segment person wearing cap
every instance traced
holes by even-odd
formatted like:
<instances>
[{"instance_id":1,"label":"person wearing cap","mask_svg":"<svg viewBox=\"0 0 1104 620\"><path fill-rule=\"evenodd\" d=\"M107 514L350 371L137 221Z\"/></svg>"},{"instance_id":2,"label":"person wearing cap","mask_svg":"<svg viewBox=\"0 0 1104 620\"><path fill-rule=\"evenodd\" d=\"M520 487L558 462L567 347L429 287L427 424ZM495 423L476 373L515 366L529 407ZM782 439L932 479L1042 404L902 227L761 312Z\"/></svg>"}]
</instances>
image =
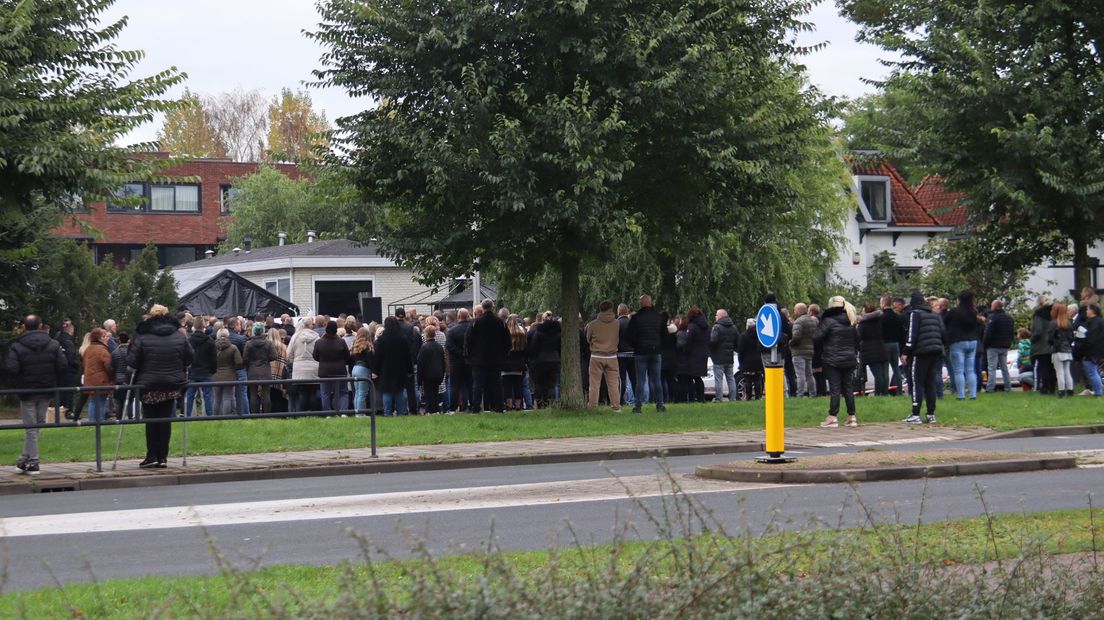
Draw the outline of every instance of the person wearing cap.
<instances>
[{"instance_id":1,"label":"person wearing cap","mask_svg":"<svg viewBox=\"0 0 1104 620\"><path fill-rule=\"evenodd\" d=\"M852 378L857 362L856 357L859 349L857 333L848 312L846 300L841 296L835 296L831 298L813 337L815 343L822 347L822 356L823 370L826 376L830 398L829 411L826 419L820 426L824 428L837 428L841 391L845 400L848 416L847 427L858 427L852 383Z\"/></svg>"},{"instance_id":2,"label":"person wearing cap","mask_svg":"<svg viewBox=\"0 0 1104 620\"><path fill-rule=\"evenodd\" d=\"M909 381L912 386L912 412L903 422L910 424L918 424L922 422L920 415L921 406L926 402L927 422L932 423L936 422L936 380L947 339L943 319L932 310L926 299L918 292L914 292L911 297L911 310L908 314L904 352L908 359Z\"/></svg>"}]
</instances>

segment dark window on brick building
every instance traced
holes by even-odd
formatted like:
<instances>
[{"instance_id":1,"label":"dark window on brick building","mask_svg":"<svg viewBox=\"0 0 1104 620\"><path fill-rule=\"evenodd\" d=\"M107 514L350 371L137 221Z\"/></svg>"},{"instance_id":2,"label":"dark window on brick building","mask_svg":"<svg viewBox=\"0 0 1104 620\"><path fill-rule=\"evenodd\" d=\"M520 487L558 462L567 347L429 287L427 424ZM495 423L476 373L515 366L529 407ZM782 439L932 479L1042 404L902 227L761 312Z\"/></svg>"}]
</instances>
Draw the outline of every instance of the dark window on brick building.
<instances>
[{"instance_id":1,"label":"dark window on brick building","mask_svg":"<svg viewBox=\"0 0 1104 620\"><path fill-rule=\"evenodd\" d=\"M241 190L229 184L220 184L220 212L223 214L227 214L231 213L234 199L239 195Z\"/></svg>"},{"instance_id":2,"label":"dark window on brick building","mask_svg":"<svg viewBox=\"0 0 1104 620\"><path fill-rule=\"evenodd\" d=\"M201 209L200 198L200 186L195 184L149 185L141 183L127 183L115 194L124 200L108 203L108 211L172 213L199 213Z\"/></svg>"},{"instance_id":3,"label":"dark window on brick building","mask_svg":"<svg viewBox=\"0 0 1104 620\"><path fill-rule=\"evenodd\" d=\"M145 185L140 183L127 183L114 193L121 200L117 201L109 201L107 207L109 211L143 211L147 203L145 199Z\"/></svg>"}]
</instances>

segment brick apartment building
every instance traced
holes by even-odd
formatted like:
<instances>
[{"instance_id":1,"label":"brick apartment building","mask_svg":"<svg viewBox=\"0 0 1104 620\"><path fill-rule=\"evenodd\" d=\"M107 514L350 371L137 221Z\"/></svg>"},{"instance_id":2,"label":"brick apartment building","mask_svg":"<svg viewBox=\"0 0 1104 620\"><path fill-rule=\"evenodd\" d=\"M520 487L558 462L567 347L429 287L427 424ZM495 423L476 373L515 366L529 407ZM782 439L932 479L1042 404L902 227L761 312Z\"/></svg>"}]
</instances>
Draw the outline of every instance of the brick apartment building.
<instances>
[{"instance_id":1,"label":"brick apartment building","mask_svg":"<svg viewBox=\"0 0 1104 620\"><path fill-rule=\"evenodd\" d=\"M167 183L128 183L118 190L119 196L140 197L140 204L91 203L53 232L57 235L86 241L93 250L97 262L110 258L120 266L137 257L148 242L153 241L158 249L158 263L162 267L188 263L204 257L206 251L215 249L224 239L227 218L231 215L228 200L238 179L256 172L260 165L256 163L236 162L227 159L193 159L165 171L164 176L178 181ZM301 175L293 164L274 164L275 168L294 179ZM99 232L92 234L85 226Z\"/></svg>"}]
</instances>

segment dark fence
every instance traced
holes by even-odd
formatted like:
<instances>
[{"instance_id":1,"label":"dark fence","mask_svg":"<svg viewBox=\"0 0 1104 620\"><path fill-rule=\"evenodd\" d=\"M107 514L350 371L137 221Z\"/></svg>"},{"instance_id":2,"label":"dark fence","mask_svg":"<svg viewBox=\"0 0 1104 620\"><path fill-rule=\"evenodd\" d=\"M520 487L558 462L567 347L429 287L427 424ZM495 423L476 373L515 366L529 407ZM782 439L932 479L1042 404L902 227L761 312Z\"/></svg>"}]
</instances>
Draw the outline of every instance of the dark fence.
<instances>
[{"instance_id":1,"label":"dark fence","mask_svg":"<svg viewBox=\"0 0 1104 620\"><path fill-rule=\"evenodd\" d=\"M367 411L356 409L355 393L351 390L346 393L354 409L320 410L270 413L221 415L199 415L183 416L178 414L185 397L181 397L174 406L174 416L167 418L157 418L149 419L141 417L141 386L129 384L122 385L86 387L61 387L41 389L16 389L0 390L0 396L53 395L54 421L41 424L0 424L0 431L14 430L94 427L95 433L96 471L102 473L102 431L104 427L119 428L115 457L117 461L122 436L122 427L128 425L143 425L151 423L170 423L182 425L183 465L187 466L187 424L191 422L210 422L240 420L308 418L344 415L368 416L370 424L370 445L372 458L377 458L377 436L376 411L371 405ZM63 394L101 394L108 393L128 392L123 410L137 413L134 419L123 419L123 412L117 412L117 418L109 420L63 421L60 410ZM371 382L367 377L335 377L303 380L254 380L188 383L180 389L186 395L188 388L197 388L194 396L202 400L202 389L219 387L262 386L270 387L304 385L319 386L324 383L349 384L360 381Z\"/></svg>"}]
</instances>

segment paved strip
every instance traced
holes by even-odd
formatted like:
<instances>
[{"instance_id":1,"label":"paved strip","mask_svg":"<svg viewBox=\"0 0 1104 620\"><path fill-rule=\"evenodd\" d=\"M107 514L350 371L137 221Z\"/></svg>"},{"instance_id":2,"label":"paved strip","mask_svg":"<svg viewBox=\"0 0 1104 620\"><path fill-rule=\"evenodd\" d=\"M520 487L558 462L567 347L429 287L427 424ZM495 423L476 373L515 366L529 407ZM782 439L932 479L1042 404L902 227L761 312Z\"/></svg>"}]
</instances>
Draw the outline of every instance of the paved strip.
<instances>
[{"instance_id":1,"label":"paved strip","mask_svg":"<svg viewBox=\"0 0 1104 620\"><path fill-rule=\"evenodd\" d=\"M618 479L608 478L573 481L489 486L342 496L125 510L29 516L0 519L0 535L8 538L33 536L215 526L365 517L599 501L622 500L628 497L654 497L672 494L674 483L686 494L718 493L773 488L781 485L756 483L738 484L693 478L672 480L654 476L637 476Z\"/></svg>"}]
</instances>

